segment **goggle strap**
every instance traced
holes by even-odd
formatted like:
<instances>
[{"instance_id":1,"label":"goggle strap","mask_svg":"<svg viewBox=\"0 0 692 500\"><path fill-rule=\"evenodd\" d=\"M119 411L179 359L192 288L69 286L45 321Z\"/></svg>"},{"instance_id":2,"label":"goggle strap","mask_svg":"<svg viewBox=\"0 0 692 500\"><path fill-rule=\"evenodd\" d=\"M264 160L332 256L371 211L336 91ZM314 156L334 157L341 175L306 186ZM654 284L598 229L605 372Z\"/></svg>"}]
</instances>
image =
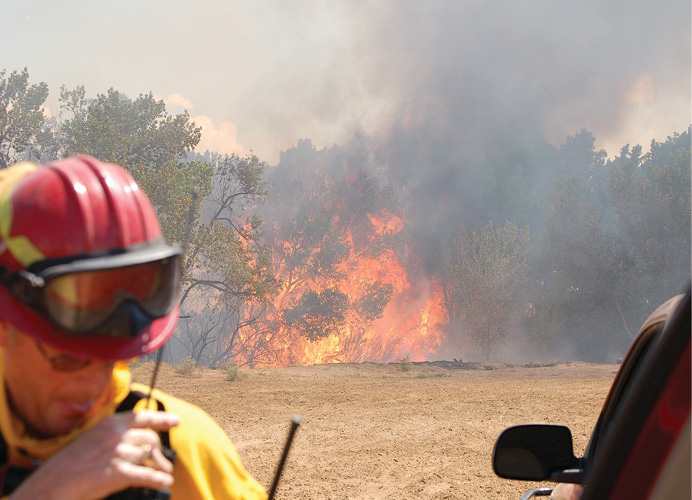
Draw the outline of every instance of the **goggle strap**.
<instances>
[{"instance_id":1,"label":"goggle strap","mask_svg":"<svg viewBox=\"0 0 692 500\"><path fill-rule=\"evenodd\" d=\"M22 271L18 273L11 271L4 267L0 266L0 281L17 300L27 305L35 304L36 296L36 290L41 288L45 285L44 279L28 271Z\"/></svg>"}]
</instances>

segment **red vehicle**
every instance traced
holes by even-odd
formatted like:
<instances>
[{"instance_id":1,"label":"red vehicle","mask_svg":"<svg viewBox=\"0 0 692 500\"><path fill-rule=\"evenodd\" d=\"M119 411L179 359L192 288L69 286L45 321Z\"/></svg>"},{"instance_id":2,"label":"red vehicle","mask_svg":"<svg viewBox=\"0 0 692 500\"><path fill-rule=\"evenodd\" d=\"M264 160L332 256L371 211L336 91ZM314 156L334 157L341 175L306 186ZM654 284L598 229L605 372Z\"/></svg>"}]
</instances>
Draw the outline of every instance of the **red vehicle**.
<instances>
[{"instance_id":1,"label":"red vehicle","mask_svg":"<svg viewBox=\"0 0 692 500\"><path fill-rule=\"evenodd\" d=\"M493 466L496 474L503 478L539 481L549 480L561 483L554 488L540 488L526 492L522 499L550 495L556 499L584 500L691 499L691 429L690 425L691 369L690 291L683 295L676 296L659 307L644 323L623 362L610 390L583 457L574 457L571 432L567 427L556 425L525 425L508 428L498 437L493 454Z\"/></svg>"}]
</instances>

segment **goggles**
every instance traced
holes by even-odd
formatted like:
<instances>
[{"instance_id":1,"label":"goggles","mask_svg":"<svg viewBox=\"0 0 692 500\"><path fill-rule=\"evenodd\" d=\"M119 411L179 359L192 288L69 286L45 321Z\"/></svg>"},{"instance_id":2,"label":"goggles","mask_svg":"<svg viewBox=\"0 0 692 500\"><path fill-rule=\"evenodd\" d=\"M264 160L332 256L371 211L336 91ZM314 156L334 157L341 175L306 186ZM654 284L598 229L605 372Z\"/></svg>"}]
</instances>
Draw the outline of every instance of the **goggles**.
<instances>
[{"instance_id":1,"label":"goggles","mask_svg":"<svg viewBox=\"0 0 692 500\"><path fill-rule=\"evenodd\" d=\"M16 273L0 267L0 281L16 299L38 312L64 332L75 335L87 335L94 334L118 337L133 337L154 320L168 315L174 308L179 298L181 269L181 249L161 246L153 251L137 252L126 252L113 255L81 258L67 262L63 259L42 261Z\"/></svg>"}]
</instances>

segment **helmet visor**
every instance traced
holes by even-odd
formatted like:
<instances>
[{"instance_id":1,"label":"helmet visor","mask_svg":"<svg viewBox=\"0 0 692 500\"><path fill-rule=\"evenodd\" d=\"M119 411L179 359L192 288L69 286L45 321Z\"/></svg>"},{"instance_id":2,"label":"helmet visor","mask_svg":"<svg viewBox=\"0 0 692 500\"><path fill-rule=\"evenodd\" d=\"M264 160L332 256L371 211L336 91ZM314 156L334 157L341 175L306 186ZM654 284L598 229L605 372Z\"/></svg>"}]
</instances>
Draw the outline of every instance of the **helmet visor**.
<instances>
[{"instance_id":1,"label":"helmet visor","mask_svg":"<svg viewBox=\"0 0 692 500\"><path fill-rule=\"evenodd\" d=\"M58 274L52 273L47 268L38 306L50 320L63 330L74 334L99 333L99 328L130 303L134 303L152 320L165 316L172 311L179 297L180 287L180 255L173 255L162 259L121 267L75 271Z\"/></svg>"}]
</instances>

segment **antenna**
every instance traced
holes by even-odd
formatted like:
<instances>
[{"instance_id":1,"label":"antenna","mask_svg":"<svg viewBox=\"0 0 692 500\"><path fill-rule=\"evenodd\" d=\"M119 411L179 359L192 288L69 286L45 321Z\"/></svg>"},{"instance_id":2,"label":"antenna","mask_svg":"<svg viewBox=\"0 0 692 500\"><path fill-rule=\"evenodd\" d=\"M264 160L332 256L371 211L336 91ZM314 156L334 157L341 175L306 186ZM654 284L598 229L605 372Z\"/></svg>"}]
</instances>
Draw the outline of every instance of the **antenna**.
<instances>
[{"instance_id":1,"label":"antenna","mask_svg":"<svg viewBox=\"0 0 692 500\"><path fill-rule=\"evenodd\" d=\"M189 210L186 230L183 251L183 256L181 260L181 266L184 266L184 262L188 251L190 237L194 220L195 211L198 194L198 189L192 189L192 197ZM146 399L145 408L148 408L153 392L160 366L162 362L165 345L164 343L158 350L154 369L149 387L149 392ZM183 275L181 271L181 276Z\"/></svg>"},{"instance_id":2,"label":"antenna","mask_svg":"<svg viewBox=\"0 0 692 500\"><path fill-rule=\"evenodd\" d=\"M273 500L275 494L278 486L279 481L296 431L302 420L300 416L294 415L292 418L291 427L283 451L282 455L275 474L269 495L267 500Z\"/></svg>"}]
</instances>

